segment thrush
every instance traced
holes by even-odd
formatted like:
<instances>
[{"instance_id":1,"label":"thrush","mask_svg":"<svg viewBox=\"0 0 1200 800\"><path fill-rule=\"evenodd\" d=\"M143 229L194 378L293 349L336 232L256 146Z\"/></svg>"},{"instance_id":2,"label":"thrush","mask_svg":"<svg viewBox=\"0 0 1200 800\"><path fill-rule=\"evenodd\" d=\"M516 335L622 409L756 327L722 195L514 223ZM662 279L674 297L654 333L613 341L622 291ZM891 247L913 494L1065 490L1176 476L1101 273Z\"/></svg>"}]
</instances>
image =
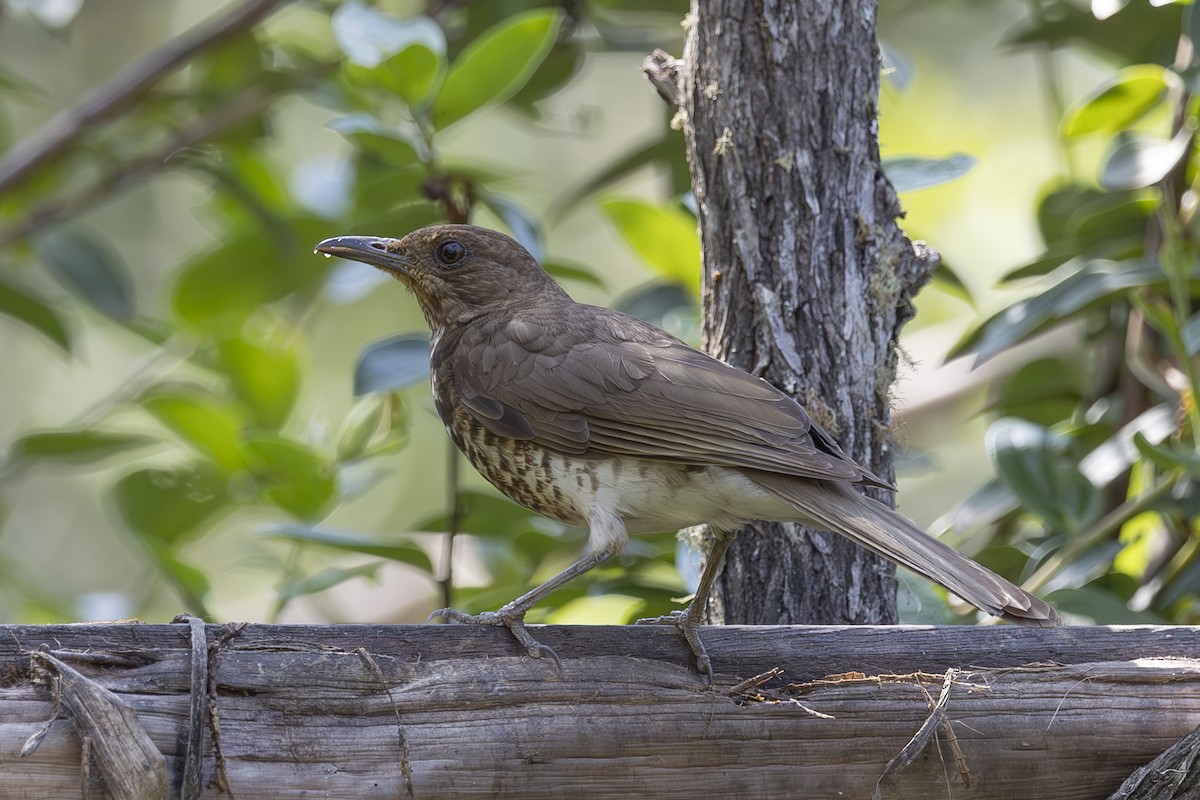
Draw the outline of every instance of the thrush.
<instances>
[{"instance_id":1,"label":"thrush","mask_svg":"<svg viewBox=\"0 0 1200 800\"><path fill-rule=\"evenodd\" d=\"M415 295L431 331L431 377L436 408L451 438L475 468L506 496L541 515L589 529L589 552L564 571L497 610L473 616L447 608L435 613L456 622L506 626L534 657L553 654L524 628L525 612L552 591L622 552L630 533L656 533L706 523L714 538L695 596L686 609L653 621L678 624L696 655L698 668L712 679L712 664L696 631L733 532L750 520L793 521L839 534L934 581L984 611L1028 626L1057 625L1055 609L932 537L886 505L857 492L856 487L893 487L847 456L795 400L763 380L698 351L654 325L618 311L575 302L516 241L498 232L469 225L443 225L420 229L400 239L345 235L320 242L317 252L363 262L395 276Z\"/></svg>"}]
</instances>

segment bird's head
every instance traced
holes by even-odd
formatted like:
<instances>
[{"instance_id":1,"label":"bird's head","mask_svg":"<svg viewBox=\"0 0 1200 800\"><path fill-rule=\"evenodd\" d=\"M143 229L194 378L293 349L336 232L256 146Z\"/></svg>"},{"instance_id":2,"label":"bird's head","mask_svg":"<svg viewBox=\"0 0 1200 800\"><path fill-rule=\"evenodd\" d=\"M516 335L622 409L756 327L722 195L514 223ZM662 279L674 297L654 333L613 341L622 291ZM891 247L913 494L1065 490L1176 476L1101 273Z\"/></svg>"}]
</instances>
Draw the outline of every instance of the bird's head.
<instances>
[{"instance_id":1,"label":"bird's head","mask_svg":"<svg viewBox=\"0 0 1200 800\"><path fill-rule=\"evenodd\" d=\"M518 310L542 305L552 299L566 298L565 293L522 246L508 236L488 229L469 225L440 225L417 230L399 239L365 236L344 236L327 239L316 246L316 252L362 262L376 267L396 277L415 294L431 328L435 330L499 309Z\"/></svg>"}]
</instances>

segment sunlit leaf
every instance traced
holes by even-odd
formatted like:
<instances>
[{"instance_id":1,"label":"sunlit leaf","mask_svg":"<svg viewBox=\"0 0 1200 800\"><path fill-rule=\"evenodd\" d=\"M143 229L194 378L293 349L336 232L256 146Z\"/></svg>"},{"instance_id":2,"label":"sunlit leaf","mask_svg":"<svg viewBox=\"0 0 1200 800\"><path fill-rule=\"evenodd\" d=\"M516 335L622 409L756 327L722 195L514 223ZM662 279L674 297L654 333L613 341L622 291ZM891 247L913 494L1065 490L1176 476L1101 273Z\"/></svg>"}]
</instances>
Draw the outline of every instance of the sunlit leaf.
<instances>
[{"instance_id":1,"label":"sunlit leaf","mask_svg":"<svg viewBox=\"0 0 1200 800\"><path fill-rule=\"evenodd\" d=\"M348 62L345 68L347 78L356 83L381 89L404 99L411 107L419 108L426 102L445 69L444 53L421 43L413 43L371 68Z\"/></svg>"},{"instance_id":2,"label":"sunlit leaf","mask_svg":"<svg viewBox=\"0 0 1200 800\"><path fill-rule=\"evenodd\" d=\"M677 283L690 290L695 297L699 296L701 272L701 253L696 218L674 205L656 205L637 200L609 199L600 204L601 209L629 246L663 278Z\"/></svg>"},{"instance_id":3,"label":"sunlit leaf","mask_svg":"<svg viewBox=\"0 0 1200 800\"><path fill-rule=\"evenodd\" d=\"M171 544L208 521L227 504L228 499L223 478L217 470L203 462L184 467L144 469L133 472L120 479L113 488L113 496L121 519L132 532L149 541L161 544Z\"/></svg>"},{"instance_id":4,"label":"sunlit leaf","mask_svg":"<svg viewBox=\"0 0 1200 800\"><path fill-rule=\"evenodd\" d=\"M971 170L977 162L974 157L964 154L954 154L941 159L914 157L883 158L882 165L885 173L897 192L907 192L933 187L959 178Z\"/></svg>"},{"instance_id":5,"label":"sunlit leaf","mask_svg":"<svg viewBox=\"0 0 1200 800\"><path fill-rule=\"evenodd\" d=\"M37 242L38 256L58 279L87 303L108 316L120 321L127 321L133 317L135 312L132 281L123 262L105 241L95 236L78 231L54 231L40 237Z\"/></svg>"},{"instance_id":6,"label":"sunlit leaf","mask_svg":"<svg viewBox=\"0 0 1200 800\"><path fill-rule=\"evenodd\" d=\"M433 104L433 120L436 128L444 128L484 106L504 102L522 87L545 58L554 42L563 17L561 9L531 11L514 15L476 38L454 61Z\"/></svg>"},{"instance_id":7,"label":"sunlit leaf","mask_svg":"<svg viewBox=\"0 0 1200 800\"><path fill-rule=\"evenodd\" d=\"M64 321L57 311L51 305L27 290L0 279L0 314L23 323L37 331L49 339L65 352L71 352L71 334Z\"/></svg>"},{"instance_id":8,"label":"sunlit leaf","mask_svg":"<svg viewBox=\"0 0 1200 800\"><path fill-rule=\"evenodd\" d=\"M402 334L374 342L360 351L354 373L354 392L355 396L373 392L385 392L406 388L427 379L429 366L430 346L428 338L422 334Z\"/></svg>"},{"instance_id":9,"label":"sunlit leaf","mask_svg":"<svg viewBox=\"0 0 1200 800\"><path fill-rule=\"evenodd\" d=\"M1179 83L1178 77L1161 66L1148 64L1138 64L1121 70L1094 93L1069 111L1064 118L1062 128L1063 136L1077 137L1099 132L1113 134L1120 132L1164 101L1170 87Z\"/></svg>"},{"instance_id":10,"label":"sunlit leaf","mask_svg":"<svg viewBox=\"0 0 1200 800\"><path fill-rule=\"evenodd\" d=\"M237 396L247 407L258 424L268 428L279 428L288 418L297 398L301 379L301 366L295 348L279 342L254 342L239 338L222 340L217 346L217 366L228 376Z\"/></svg>"},{"instance_id":11,"label":"sunlit leaf","mask_svg":"<svg viewBox=\"0 0 1200 800\"><path fill-rule=\"evenodd\" d=\"M264 533L270 537L303 544L316 544L324 547L378 557L415 566L426 572L432 572L432 563L425 551L408 539L318 528L296 525L284 525L271 528Z\"/></svg>"},{"instance_id":12,"label":"sunlit leaf","mask_svg":"<svg viewBox=\"0 0 1200 800\"><path fill-rule=\"evenodd\" d=\"M445 35L435 21L425 16L416 16L402 20L355 0L337 5L330 18L336 41L349 60L361 66L373 68L392 56L416 44L436 54L445 53Z\"/></svg>"},{"instance_id":13,"label":"sunlit leaf","mask_svg":"<svg viewBox=\"0 0 1200 800\"><path fill-rule=\"evenodd\" d=\"M10 447L8 457L9 463L18 464L46 461L79 465L94 463L125 452L152 444L157 440L142 435L94 430L62 430L26 434L16 439Z\"/></svg>"},{"instance_id":14,"label":"sunlit leaf","mask_svg":"<svg viewBox=\"0 0 1200 800\"><path fill-rule=\"evenodd\" d=\"M298 442L276 436L257 436L244 443L244 450L250 469L263 485L267 499L300 519L318 519L328 510L336 496L336 482L332 466L318 454Z\"/></svg>"},{"instance_id":15,"label":"sunlit leaf","mask_svg":"<svg viewBox=\"0 0 1200 800\"><path fill-rule=\"evenodd\" d=\"M224 470L233 471L243 468L245 463L240 444L241 435L246 422L238 412L224 401L199 391L189 393L177 392L156 393L142 398L142 406L161 422L199 452L210 457Z\"/></svg>"}]
</instances>

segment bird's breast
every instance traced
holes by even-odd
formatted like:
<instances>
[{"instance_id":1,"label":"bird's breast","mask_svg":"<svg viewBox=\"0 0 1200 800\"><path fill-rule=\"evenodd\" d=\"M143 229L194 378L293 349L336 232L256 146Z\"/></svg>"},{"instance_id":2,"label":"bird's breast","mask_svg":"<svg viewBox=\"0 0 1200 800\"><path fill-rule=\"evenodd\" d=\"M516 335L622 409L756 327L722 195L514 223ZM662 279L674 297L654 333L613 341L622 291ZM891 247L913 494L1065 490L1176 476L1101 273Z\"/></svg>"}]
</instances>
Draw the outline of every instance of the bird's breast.
<instances>
[{"instance_id":1,"label":"bird's breast","mask_svg":"<svg viewBox=\"0 0 1200 800\"><path fill-rule=\"evenodd\" d=\"M736 469L683 464L627 457L577 457L554 452L535 442L502 437L488 430L465 409L439 401L448 433L476 470L510 499L545 516L569 524L587 526L591 509L599 507L620 516L630 533L658 533L702 523L730 530L751 519L777 519L795 513ZM593 548L607 543L592 541Z\"/></svg>"}]
</instances>

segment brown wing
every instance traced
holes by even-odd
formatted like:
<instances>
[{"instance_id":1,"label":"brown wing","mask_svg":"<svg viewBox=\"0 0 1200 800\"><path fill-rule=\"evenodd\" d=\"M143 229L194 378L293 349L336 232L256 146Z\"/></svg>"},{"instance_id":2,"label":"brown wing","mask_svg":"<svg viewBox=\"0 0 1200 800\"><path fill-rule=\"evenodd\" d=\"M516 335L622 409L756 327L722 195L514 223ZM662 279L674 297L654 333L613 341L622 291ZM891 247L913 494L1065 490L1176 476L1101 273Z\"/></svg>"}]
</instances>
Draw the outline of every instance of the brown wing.
<instances>
[{"instance_id":1,"label":"brown wing","mask_svg":"<svg viewBox=\"0 0 1200 800\"><path fill-rule=\"evenodd\" d=\"M483 425L501 436L535 441L555 452L586 457L629 456L682 463L750 468L800 477L847 480L892 488L845 455L830 435L813 423L800 405L768 383L703 354L654 327L619 312L574 304L565 324L561 314L475 324L445 354L462 402Z\"/></svg>"}]
</instances>

